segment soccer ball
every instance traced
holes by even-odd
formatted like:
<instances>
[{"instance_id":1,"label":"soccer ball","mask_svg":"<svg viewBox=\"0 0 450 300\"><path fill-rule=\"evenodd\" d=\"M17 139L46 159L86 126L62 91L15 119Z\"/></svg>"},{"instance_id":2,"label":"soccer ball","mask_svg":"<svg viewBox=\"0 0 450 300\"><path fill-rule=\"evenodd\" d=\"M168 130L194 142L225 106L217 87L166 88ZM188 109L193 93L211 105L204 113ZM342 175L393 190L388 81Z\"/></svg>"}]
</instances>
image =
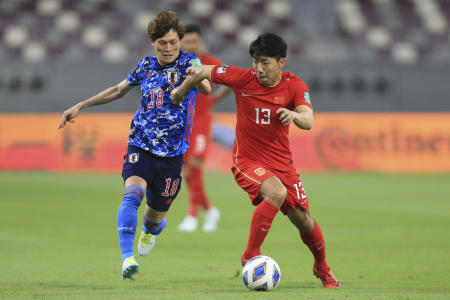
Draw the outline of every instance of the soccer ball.
<instances>
[{"instance_id":1,"label":"soccer ball","mask_svg":"<svg viewBox=\"0 0 450 300\"><path fill-rule=\"evenodd\" d=\"M281 272L279 266L271 257L261 255L251 258L245 265L242 271L242 276L244 284L251 290L262 291L269 291L275 288L279 284L281 277Z\"/></svg>"}]
</instances>

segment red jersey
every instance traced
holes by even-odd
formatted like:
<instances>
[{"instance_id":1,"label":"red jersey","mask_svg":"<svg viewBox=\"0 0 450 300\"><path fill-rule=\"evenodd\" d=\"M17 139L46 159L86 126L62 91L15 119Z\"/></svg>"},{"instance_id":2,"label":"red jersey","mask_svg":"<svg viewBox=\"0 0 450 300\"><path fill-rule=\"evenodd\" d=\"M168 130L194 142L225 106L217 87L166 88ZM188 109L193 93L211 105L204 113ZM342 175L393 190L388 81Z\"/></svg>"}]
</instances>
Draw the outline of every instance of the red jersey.
<instances>
[{"instance_id":1,"label":"red jersey","mask_svg":"<svg viewBox=\"0 0 450 300\"><path fill-rule=\"evenodd\" d=\"M211 112L214 101L210 95L206 95L199 93L196 101L195 114L189 148L185 154L185 161L187 162L189 157L195 157L205 159L211 136L211 130L212 116ZM204 53L199 57L203 65L212 65L221 64L222 62L218 59L206 53Z\"/></svg>"},{"instance_id":2,"label":"red jersey","mask_svg":"<svg viewBox=\"0 0 450 300\"><path fill-rule=\"evenodd\" d=\"M289 127L282 124L276 111L281 107L293 110L299 106L305 106L312 109L309 99L309 91L306 85L300 78L289 72L283 72L279 83L273 87L267 87L260 84L253 69L243 69L236 67L223 65L212 68L211 77L212 82L226 85L233 89L236 97L237 110L236 138L234 143L233 156L235 163L242 159L262 162L268 169L285 170L292 168L292 155L290 150L288 137Z\"/></svg>"},{"instance_id":3,"label":"red jersey","mask_svg":"<svg viewBox=\"0 0 450 300\"><path fill-rule=\"evenodd\" d=\"M210 126L212 115L211 116L212 107L214 103L210 96L199 93L196 102L195 111L194 126L193 131L206 127L210 128ZM220 60L209 54L203 53L199 57L203 65L212 65L223 64Z\"/></svg>"}]
</instances>

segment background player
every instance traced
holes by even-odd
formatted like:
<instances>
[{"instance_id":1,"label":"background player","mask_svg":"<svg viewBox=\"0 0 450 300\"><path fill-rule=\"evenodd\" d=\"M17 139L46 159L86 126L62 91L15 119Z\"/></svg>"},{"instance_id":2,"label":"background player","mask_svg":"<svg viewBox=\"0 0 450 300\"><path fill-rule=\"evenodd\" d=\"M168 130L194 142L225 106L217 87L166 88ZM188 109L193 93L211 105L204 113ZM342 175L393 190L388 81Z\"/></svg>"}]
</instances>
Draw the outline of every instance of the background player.
<instances>
[{"instance_id":1,"label":"background player","mask_svg":"<svg viewBox=\"0 0 450 300\"><path fill-rule=\"evenodd\" d=\"M321 280L324 287L337 288L341 285L333 275L325 259L325 244L320 227L310 215L307 196L293 164L288 137L289 126L292 122L299 128L307 130L312 129L313 113L307 86L301 79L289 72L281 72L286 60L287 46L284 40L276 35L267 33L259 36L250 46L250 53L253 63L253 69L243 69L231 66L204 66L197 68L190 68L187 72L194 77L188 77L180 87L172 92L172 98L176 103L182 100L186 92L194 85L204 79L210 79L214 82L227 85L235 91L237 106L237 114L236 137L233 152L233 165L232 170L236 181L249 195L253 204L257 206L252 217L248 244L241 258L242 265L255 256L261 254L260 248L278 211L282 211L298 229L302 240L310 249L315 259L313 273Z\"/></svg>"},{"instance_id":2,"label":"background player","mask_svg":"<svg viewBox=\"0 0 450 300\"><path fill-rule=\"evenodd\" d=\"M174 12L161 12L148 24L148 35L157 56L144 57L126 79L90 98L80 102L67 110L63 114L59 128L63 128L67 122L72 122L81 110L90 106L108 103L122 97L134 87L139 85L142 92L141 105L131 123L127 154L124 161L122 174L125 185L125 193L117 215L117 222L122 258L122 278L132 278L139 268L134 256L133 246L137 223L137 210L146 191L147 193L147 204L144 214L144 224L139 242L138 251L140 255L147 255L155 245L155 235L159 235L166 225L165 216L181 185L180 175L183 162L183 155L188 147L196 98L199 90L207 95L210 91L210 85L208 81L201 82L187 92L185 97L176 105L170 100L170 93L176 86L180 85L188 67L193 66L200 66L200 60L193 54L184 53L180 50L184 29L181 21Z\"/></svg>"},{"instance_id":3,"label":"background player","mask_svg":"<svg viewBox=\"0 0 450 300\"><path fill-rule=\"evenodd\" d=\"M211 232L216 230L218 222L220 218L220 213L218 209L211 205L205 190L203 176L203 168L209 144L211 140L212 107L217 101L231 92L227 86L222 86L215 92L214 96L208 95L199 95L196 102L195 115L190 145L185 157L182 174L187 183L189 194L189 208L188 213L183 220L177 227L178 231L191 232L196 230L198 226L198 222L197 215L199 207L205 209L204 222L202 228L204 232ZM223 64L219 59L203 51L203 40L201 36L201 30L196 24L190 24L185 27L185 33L182 42L182 50L189 53L194 53L200 60L202 64L210 65Z\"/></svg>"}]
</instances>

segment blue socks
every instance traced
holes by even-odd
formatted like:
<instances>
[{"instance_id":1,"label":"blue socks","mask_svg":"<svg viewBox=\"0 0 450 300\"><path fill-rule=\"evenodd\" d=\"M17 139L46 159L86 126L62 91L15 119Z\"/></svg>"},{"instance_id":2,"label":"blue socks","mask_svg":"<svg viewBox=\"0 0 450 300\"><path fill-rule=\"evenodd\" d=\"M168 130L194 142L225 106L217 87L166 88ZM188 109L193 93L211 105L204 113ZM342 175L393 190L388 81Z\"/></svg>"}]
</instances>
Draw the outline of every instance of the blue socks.
<instances>
[{"instance_id":1,"label":"blue socks","mask_svg":"<svg viewBox=\"0 0 450 300\"><path fill-rule=\"evenodd\" d=\"M145 194L145 190L138 186L128 186L125 190L123 200L118 210L117 219L117 223L120 246L122 254L122 261L129 257L134 256L133 249L134 239L136 230L137 222L137 211Z\"/></svg>"},{"instance_id":2,"label":"blue socks","mask_svg":"<svg viewBox=\"0 0 450 300\"><path fill-rule=\"evenodd\" d=\"M144 215L143 220L144 218L143 224L144 224L142 229L146 234L150 233L153 235L159 235L165 227L167 223L167 222L166 218L159 222L155 222L150 220L146 217Z\"/></svg>"}]
</instances>

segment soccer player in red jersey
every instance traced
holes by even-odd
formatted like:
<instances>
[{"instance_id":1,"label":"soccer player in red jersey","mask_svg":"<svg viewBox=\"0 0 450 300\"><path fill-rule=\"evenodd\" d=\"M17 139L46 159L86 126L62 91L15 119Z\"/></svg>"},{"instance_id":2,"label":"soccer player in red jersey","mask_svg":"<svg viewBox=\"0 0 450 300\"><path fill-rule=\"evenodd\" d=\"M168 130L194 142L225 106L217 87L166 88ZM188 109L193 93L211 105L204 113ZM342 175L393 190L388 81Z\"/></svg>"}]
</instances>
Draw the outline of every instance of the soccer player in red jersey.
<instances>
[{"instance_id":1,"label":"soccer player in red jersey","mask_svg":"<svg viewBox=\"0 0 450 300\"><path fill-rule=\"evenodd\" d=\"M198 225L197 214L200 207L205 210L204 221L202 228L204 232L212 232L216 230L218 222L220 218L220 213L218 209L211 205L205 190L203 178L203 164L205 160L209 143L211 139L212 107L219 99L225 96L231 91L228 87L223 86L215 92L215 96L200 94L197 99L194 122L192 131L190 147L185 154L185 161L183 167L183 176L186 180L189 192L189 208L188 213L183 220L177 227L178 231L188 232L192 232L196 230ZM199 58L202 64L211 65L221 65L222 63L219 59L207 53L203 52L203 40L201 36L201 30L196 24L190 24L185 27L185 33L182 40L182 47L184 52L193 53Z\"/></svg>"},{"instance_id":2,"label":"soccer player in red jersey","mask_svg":"<svg viewBox=\"0 0 450 300\"><path fill-rule=\"evenodd\" d=\"M325 259L325 242L319 225L309 214L309 204L305 191L293 164L288 137L289 125L293 123L300 129L311 130L313 122L313 111L309 97L309 91L306 85L300 78L289 72L283 72L282 68L286 62L287 45L283 39L271 33L264 33L252 42L249 50L253 63L253 69L243 69L231 66L220 65L205 65L201 67L188 69L189 76L182 85L171 93L174 102L181 101L187 90L205 78L232 88L236 96L237 110L236 141L234 145L232 170L236 181L248 194L256 208L253 213L247 247L240 258L243 265L251 258L261 254L260 248L278 211L282 211L299 231L302 241L308 246L314 257L313 273L321 280L325 288L337 288L341 285L333 275Z\"/></svg>"}]
</instances>

